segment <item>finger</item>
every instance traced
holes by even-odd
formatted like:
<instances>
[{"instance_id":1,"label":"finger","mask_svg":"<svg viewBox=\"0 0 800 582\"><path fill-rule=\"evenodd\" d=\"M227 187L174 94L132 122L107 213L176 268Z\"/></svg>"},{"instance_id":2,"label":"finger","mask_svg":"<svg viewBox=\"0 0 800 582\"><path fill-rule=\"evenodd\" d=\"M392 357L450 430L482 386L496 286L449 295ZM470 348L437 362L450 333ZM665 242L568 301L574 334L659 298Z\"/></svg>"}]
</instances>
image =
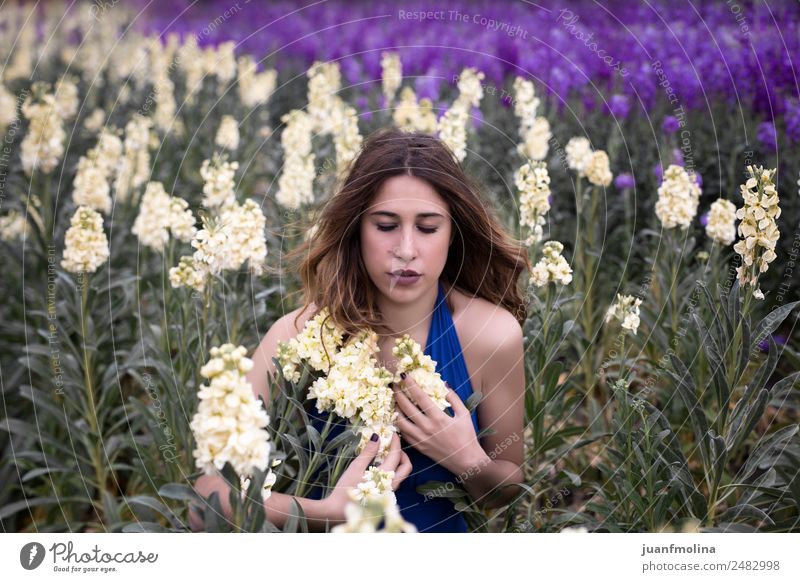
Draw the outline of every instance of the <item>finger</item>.
<instances>
[{"instance_id":1,"label":"finger","mask_svg":"<svg viewBox=\"0 0 800 582\"><path fill-rule=\"evenodd\" d=\"M395 399L397 404L398 412L403 414L406 419L419 424L423 424L425 421L425 415L420 409L416 407L406 395L399 391L395 393Z\"/></svg>"},{"instance_id":2,"label":"finger","mask_svg":"<svg viewBox=\"0 0 800 582\"><path fill-rule=\"evenodd\" d=\"M410 374L406 374L403 384L409 391L416 401L419 408L426 414L433 414L438 408L424 390L415 382Z\"/></svg>"},{"instance_id":3,"label":"finger","mask_svg":"<svg viewBox=\"0 0 800 582\"><path fill-rule=\"evenodd\" d=\"M458 394L450 387L446 395L446 399L451 405L453 409L454 414L458 416L466 414L470 414L469 409L465 405Z\"/></svg>"},{"instance_id":4,"label":"finger","mask_svg":"<svg viewBox=\"0 0 800 582\"><path fill-rule=\"evenodd\" d=\"M368 440L361 453L356 456L350 464L348 468L359 472L359 476L367 469L370 463L378 452L380 439L379 437L374 440ZM377 437L377 433L373 433L373 437Z\"/></svg>"},{"instance_id":5,"label":"finger","mask_svg":"<svg viewBox=\"0 0 800 582\"><path fill-rule=\"evenodd\" d=\"M396 433L393 432L387 454L384 460L379 466L382 470L394 470L400 460L401 453L400 440Z\"/></svg>"},{"instance_id":6,"label":"finger","mask_svg":"<svg viewBox=\"0 0 800 582\"><path fill-rule=\"evenodd\" d=\"M405 440L412 446L422 440L422 433L419 427L407 418L402 412L398 410L398 416L395 422L396 426L401 432Z\"/></svg>"},{"instance_id":7,"label":"finger","mask_svg":"<svg viewBox=\"0 0 800 582\"><path fill-rule=\"evenodd\" d=\"M392 482L392 489L396 490L406 478L410 475L413 468L411 461L407 454L403 451L401 458L401 462L395 471L395 475Z\"/></svg>"}]
</instances>

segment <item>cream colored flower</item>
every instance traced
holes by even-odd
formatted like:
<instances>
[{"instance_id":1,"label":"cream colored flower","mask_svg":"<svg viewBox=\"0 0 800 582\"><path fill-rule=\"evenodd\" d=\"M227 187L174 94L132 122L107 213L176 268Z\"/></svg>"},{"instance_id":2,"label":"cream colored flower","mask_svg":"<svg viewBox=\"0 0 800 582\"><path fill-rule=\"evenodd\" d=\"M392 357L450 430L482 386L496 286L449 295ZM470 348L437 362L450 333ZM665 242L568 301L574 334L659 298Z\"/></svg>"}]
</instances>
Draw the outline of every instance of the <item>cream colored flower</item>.
<instances>
[{"instance_id":1,"label":"cream colored flower","mask_svg":"<svg viewBox=\"0 0 800 582\"><path fill-rule=\"evenodd\" d=\"M245 107L250 108L266 104L275 90L277 82L277 72L274 70L268 70L261 73L257 73L257 64L251 55L242 55L237 61L238 79L237 88L240 100Z\"/></svg>"},{"instance_id":2,"label":"cream colored flower","mask_svg":"<svg viewBox=\"0 0 800 582\"><path fill-rule=\"evenodd\" d=\"M760 166L746 166L750 177L740 188L744 201L743 207L737 210L736 217L741 221L738 226L739 241L734 245L734 249L742 258L742 264L736 269L741 286L748 285L754 288L753 295L760 300L765 297L758 286L759 275L768 270L769 265L777 256L775 251L780 234L776 222L781 214L778 193L773 180L776 169L767 170Z\"/></svg>"},{"instance_id":3,"label":"cream colored flower","mask_svg":"<svg viewBox=\"0 0 800 582\"><path fill-rule=\"evenodd\" d=\"M276 195L276 201L285 208L298 209L305 204L314 202L313 183L315 177L314 162L314 155L312 151L312 134L314 126L314 120L309 114L299 110L292 110L280 119L286 125L281 135L281 141L284 157L284 166L281 176L278 181L278 191Z\"/></svg>"},{"instance_id":4,"label":"cream colored flower","mask_svg":"<svg viewBox=\"0 0 800 582\"><path fill-rule=\"evenodd\" d=\"M199 172L204 181L203 191L204 195L203 206L210 208L224 207L235 202L235 173L239 166L237 161L229 162L220 156L216 155L211 159L205 159Z\"/></svg>"},{"instance_id":5,"label":"cream colored flower","mask_svg":"<svg viewBox=\"0 0 800 582\"><path fill-rule=\"evenodd\" d=\"M7 127L17 120L17 104L14 95L6 89L6 87L0 82L0 133L4 133Z\"/></svg>"},{"instance_id":6,"label":"cream colored flower","mask_svg":"<svg viewBox=\"0 0 800 582\"><path fill-rule=\"evenodd\" d=\"M196 441L196 447L193 452L197 467L207 474L216 474L227 463L231 464L239 476L251 476L255 468L265 472L269 463L270 446L268 433L265 429L269 422L269 418L260 401L255 398L252 386L244 375L253 367L252 361L245 357L246 349L242 346L235 347L231 343L210 349L211 358L201 369L201 374L209 383L202 385L198 393L199 405L190 425Z\"/></svg>"},{"instance_id":7,"label":"cream colored flower","mask_svg":"<svg viewBox=\"0 0 800 582\"><path fill-rule=\"evenodd\" d=\"M526 80L521 77L516 77L513 84L514 93L515 97L514 102L514 109L515 115L519 118L521 126L520 133L523 134L525 129L532 127L537 118L536 116L540 101L535 94L535 88L532 81Z\"/></svg>"},{"instance_id":8,"label":"cream colored flower","mask_svg":"<svg viewBox=\"0 0 800 582\"><path fill-rule=\"evenodd\" d=\"M478 107L484 95L482 82L485 77L483 73L472 67L464 68L459 77L457 85L459 92L459 96L457 100L463 107L466 112L472 107Z\"/></svg>"},{"instance_id":9,"label":"cream colored flower","mask_svg":"<svg viewBox=\"0 0 800 582\"><path fill-rule=\"evenodd\" d=\"M608 309L605 319L607 323L617 318L621 323L622 328L630 331L636 336L640 322L640 307L642 300L633 296L627 295L617 294L617 301Z\"/></svg>"},{"instance_id":10,"label":"cream colored flower","mask_svg":"<svg viewBox=\"0 0 800 582\"><path fill-rule=\"evenodd\" d=\"M234 117L230 115L224 115L221 120L215 139L215 144L220 147L234 152L239 146L240 138L238 123Z\"/></svg>"},{"instance_id":11,"label":"cream colored flower","mask_svg":"<svg viewBox=\"0 0 800 582\"><path fill-rule=\"evenodd\" d=\"M605 151L599 150L593 152L586 165L584 171L589 182L595 185L605 187L609 186L613 178L609 164L609 158Z\"/></svg>"},{"instance_id":12,"label":"cream colored flower","mask_svg":"<svg viewBox=\"0 0 800 582\"><path fill-rule=\"evenodd\" d=\"M690 225L697 212L701 192L693 174L689 174L683 167L674 164L669 166L665 172L663 181L658 190L658 198L655 208L656 214L665 229L679 227L684 230Z\"/></svg>"},{"instance_id":13,"label":"cream colored flower","mask_svg":"<svg viewBox=\"0 0 800 582\"><path fill-rule=\"evenodd\" d=\"M130 199L131 191L138 188L146 182L150 174L150 155L148 150L151 134L152 119L137 113L133 115L126 125L124 132L125 137L123 147L124 152L119 164L116 180L114 184L115 195L118 202L124 202Z\"/></svg>"},{"instance_id":14,"label":"cream colored flower","mask_svg":"<svg viewBox=\"0 0 800 582\"><path fill-rule=\"evenodd\" d=\"M530 127L521 127L521 132L522 142L518 146L518 151L524 156L532 160L544 160L547 156L549 149L549 142L552 136L550 125L547 119L543 117L537 117Z\"/></svg>"},{"instance_id":15,"label":"cream colored flower","mask_svg":"<svg viewBox=\"0 0 800 582\"><path fill-rule=\"evenodd\" d=\"M333 126L334 142L337 164L337 174L341 177L345 176L349 168L351 163L357 156L360 150L363 140L358 128L358 116L356 110L352 107L347 106L343 108L337 116Z\"/></svg>"},{"instance_id":16,"label":"cream colored flower","mask_svg":"<svg viewBox=\"0 0 800 582\"><path fill-rule=\"evenodd\" d=\"M65 236L65 248L61 265L65 270L75 273L89 273L94 272L104 263L108 260L109 256L108 240L103 229L103 220L101 215L93 209L85 207L79 207L71 219L71 225Z\"/></svg>"},{"instance_id":17,"label":"cream colored flower","mask_svg":"<svg viewBox=\"0 0 800 582\"><path fill-rule=\"evenodd\" d=\"M542 287L550 283L565 285L569 284L572 280L572 270L566 260L561 254L563 251L563 246L560 242L554 241L547 241L543 247L543 257L533 268L531 274L531 281L537 287Z\"/></svg>"},{"instance_id":18,"label":"cream colored flower","mask_svg":"<svg viewBox=\"0 0 800 582\"><path fill-rule=\"evenodd\" d=\"M585 137L573 137L568 142L565 148L567 163L569 168L577 172L582 178L585 174L585 170L591 159L592 155L592 150L590 141Z\"/></svg>"},{"instance_id":19,"label":"cream colored flower","mask_svg":"<svg viewBox=\"0 0 800 582\"><path fill-rule=\"evenodd\" d=\"M56 168L64 154L64 142L66 137L54 95L41 93L46 85L35 84L34 93L41 95L35 102L32 94L27 97L22 106L22 113L29 121L28 131L21 143L21 161L25 173L30 176L37 170L44 174L48 174Z\"/></svg>"},{"instance_id":20,"label":"cream colored flower","mask_svg":"<svg viewBox=\"0 0 800 582\"><path fill-rule=\"evenodd\" d=\"M315 62L309 69L307 73L309 78L308 85L308 113L312 122L312 131L317 131L321 133L331 133L333 126L333 120L332 113L340 108L340 99L337 95L341 86L341 76L339 64L335 62Z\"/></svg>"},{"instance_id":21,"label":"cream colored flower","mask_svg":"<svg viewBox=\"0 0 800 582\"><path fill-rule=\"evenodd\" d=\"M28 233L28 226L27 221L22 214L15 210L11 210L8 214L0 217L0 238L4 241L9 242L26 237Z\"/></svg>"},{"instance_id":22,"label":"cream colored flower","mask_svg":"<svg viewBox=\"0 0 800 582\"><path fill-rule=\"evenodd\" d=\"M97 146L89 150L86 155L80 158L76 175L73 184L73 200L77 206L86 206L100 211L106 214L110 213L112 205L110 194L110 181L115 175L120 162L123 146L121 141L114 131L109 129L104 129L99 137Z\"/></svg>"},{"instance_id":23,"label":"cream colored flower","mask_svg":"<svg viewBox=\"0 0 800 582\"><path fill-rule=\"evenodd\" d=\"M132 228L132 233L137 236L141 243L161 253L169 239L169 229L176 238L188 243L196 234L195 219L188 207L188 203L184 200L170 197L160 182L150 182L147 186L140 205L139 212Z\"/></svg>"},{"instance_id":24,"label":"cream colored flower","mask_svg":"<svg viewBox=\"0 0 800 582\"><path fill-rule=\"evenodd\" d=\"M711 205L706 226L706 232L709 237L716 242L722 245L727 246L731 245L736 239L736 206L731 202L720 197Z\"/></svg>"},{"instance_id":25,"label":"cream colored flower","mask_svg":"<svg viewBox=\"0 0 800 582\"><path fill-rule=\"evenodd\" d=\"M530 162L520 167L515 174L515 183L519 191L520 205L520 225L528 229L531 233L526 240L526 245L531 245L541 240L543 235L544 217L550 209L549 197L550 193L550 180L546 165L542 162Z\"/></svg>"},{"instance_id":26,"label":"cream colored flower","mask_svg":"<svg viewBox=\"0 0 800 582\"><path fill-rule=\"evenodd\" d=\"M438 137L450 148L453 153L455 158L460 162L464 160L466 156L467 136L467 128L468 116L467 111L463 105L457 102L447 110L438 123Z\"/></svg>"},{"instance_id":27,"label":"cream colored flower","mask_svg":"<svg viewBox=\"0 0 800 582\"><path fill-rule=\"evenodd\" d=\"M382 90L386 98L387 106L392 103L399 88L402 82L402 65L400 57L398 53L383 52L381 56L382 80Z\"/></svg>"}]
</instances>

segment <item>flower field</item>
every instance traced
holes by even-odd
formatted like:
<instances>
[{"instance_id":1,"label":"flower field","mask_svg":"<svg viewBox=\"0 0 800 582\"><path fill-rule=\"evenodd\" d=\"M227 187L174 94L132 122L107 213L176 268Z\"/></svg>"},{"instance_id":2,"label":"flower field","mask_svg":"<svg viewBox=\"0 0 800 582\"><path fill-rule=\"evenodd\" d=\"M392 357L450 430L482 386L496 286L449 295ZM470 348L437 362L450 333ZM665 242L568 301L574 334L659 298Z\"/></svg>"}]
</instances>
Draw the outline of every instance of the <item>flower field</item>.
<instances>
[{"instance_id":1,"label":"flower field","mask_svg":"<svg viewBox=\"0 0 800 582\"><path fill-rule=\"evenodd\" d=\"M524 426L524 481L510 503L498 508L481 507L458 482L424 484L425 496L450 498L475 532L799 531L800 527L800 330L800 149L800 9L788 3L721 3L688 9L629 3L611 9L592 3L461 2L442 10L421 2L234 3L173 1L162 3L23 3L0 6L0 239L3 301L0 305L0 449L0 523L5 532L189 531L189 507L200 500L191 485L201 475L221 475L231 484L229 520L215 495L201 517L206 531L310 531L298 504L280 525L270 520L263 503L275 492L304 497L314 479L330 494L350 459L379 434L380 457L388 452L397 420L390 383L398 377L376 363L376 335L349 337L317 316L276 354L279 372L264 402L247 379L254 350L274 321L302 305L301 279L284 257L315 236L317 213L343 182L366 137L385 126L437 135L482 189L482 203L528 251L532 269L523 275L525 371ZM345 522L332 531L416 531L397 508L388 473L371 466L350 496ZM393 346L399 364L443 411L450 406L435 363L408 337ZM310 409L330 412L354 429L331 440L311 426Z\"/></svg>"}]
</instances>

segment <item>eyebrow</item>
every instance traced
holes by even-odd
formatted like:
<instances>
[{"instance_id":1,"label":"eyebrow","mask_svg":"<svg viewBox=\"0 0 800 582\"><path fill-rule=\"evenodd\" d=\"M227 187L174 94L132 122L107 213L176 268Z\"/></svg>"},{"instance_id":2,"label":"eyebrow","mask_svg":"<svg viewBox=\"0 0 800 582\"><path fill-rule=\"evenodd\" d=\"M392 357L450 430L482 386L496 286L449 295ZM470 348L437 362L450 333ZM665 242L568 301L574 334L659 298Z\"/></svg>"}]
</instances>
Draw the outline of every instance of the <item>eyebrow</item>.
<instances>
[{"instance_id":1,"label":"eyebrow","mask_svg":"<svg viewBox=\"0 0 800 582\"><path fill-rule=\"evenodd\" d=\"M379 215L387 216L393 218L399 218L399 214L387 211L375 211L370 214L370 216L374 216ZM425 213L418 213L416 218L420 218L437 217L444 218L444 215L434 212L429 212Z\"/></svg>"}]
</instances>

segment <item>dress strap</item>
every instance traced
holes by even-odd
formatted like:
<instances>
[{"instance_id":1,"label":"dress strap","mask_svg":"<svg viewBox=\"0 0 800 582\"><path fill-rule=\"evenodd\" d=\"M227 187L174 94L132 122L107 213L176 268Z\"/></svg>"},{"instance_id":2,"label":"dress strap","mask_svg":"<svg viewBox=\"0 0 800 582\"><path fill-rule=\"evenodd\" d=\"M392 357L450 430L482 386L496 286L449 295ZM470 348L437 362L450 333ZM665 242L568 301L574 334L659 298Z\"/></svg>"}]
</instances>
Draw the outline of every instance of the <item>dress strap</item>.
<instances>
[{"instance_id":1,"label":"dress strap","mask_svg":"<svg viewBox=\"0 0 800 582\"><path fill-rule=\"evenodd\" d=\"M437 371L444 380L448 382L464 403L474 391L471 383L460 343L450 310L447 304L443 284L439 280L437 298L424 352L437 362ZM474 428L478 433L477 411L473 411L472 415Z\"/></svg>"}]
</instances>

